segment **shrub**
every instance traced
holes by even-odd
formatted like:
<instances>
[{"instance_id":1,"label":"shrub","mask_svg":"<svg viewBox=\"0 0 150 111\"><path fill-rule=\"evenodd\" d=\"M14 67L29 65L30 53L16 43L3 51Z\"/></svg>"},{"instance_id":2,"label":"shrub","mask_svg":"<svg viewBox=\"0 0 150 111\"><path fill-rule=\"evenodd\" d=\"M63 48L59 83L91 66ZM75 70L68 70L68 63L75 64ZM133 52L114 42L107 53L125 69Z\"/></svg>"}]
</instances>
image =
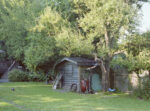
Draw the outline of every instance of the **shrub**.
<instances>
[{"instance_id":1,"label":"shrub","mask_svg":"<svg viewBox=\"0 0 150 111\"><path fill-rule=\"evenodd\" d=\"M28 81L28 78L29 74L28 73L18 69L15 69L13 70L8 73L8 77L9 81L14 82L21 82Z\"/></svg>"},{"instance_id":2,"label":"shrub","mask_svg":"<svg viewBox=\"0 0 150 111\"><path fill-rule=\"evenodd\" d=\"M41 82L46 80L46 76L42 74L38 74L34 73L32 74L30 74L28 80L29 78L29 81L37 82Z\"/></svg>"},{"instance_id":3,"label":"shrub","mask_svg":"<svg viewBox=\"0 0 150 111\"><path fill-rule=\"evenodd\" d=\"M142 87L140 87L136 90L134 92L135 95L140 98L143 99L149 100L150 98L150 80L146 80L148 81L143 82Z\"/></svg>"},{"instance_id":4,"label":"shrub","mask_svg":"<svg viewBox=\"0 0 150 111\"><path fill-rule=\"evenodd\" d=\"M28 81L37 82L41 82L46 80L46 76L43 74L31 73L23 71L18 69L13 69L15 70L10 71L8 75L9 81L14 82L23 82Z\"/></svg>"}]
</instances>

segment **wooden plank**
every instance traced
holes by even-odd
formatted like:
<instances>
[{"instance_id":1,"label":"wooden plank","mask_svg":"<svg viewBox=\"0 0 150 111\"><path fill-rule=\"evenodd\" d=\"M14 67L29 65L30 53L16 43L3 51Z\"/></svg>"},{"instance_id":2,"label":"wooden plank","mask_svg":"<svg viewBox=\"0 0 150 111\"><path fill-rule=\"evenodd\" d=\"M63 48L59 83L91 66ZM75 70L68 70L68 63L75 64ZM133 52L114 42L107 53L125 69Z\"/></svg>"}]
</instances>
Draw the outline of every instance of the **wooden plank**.
<instances>
[{"instance_id":1,"label":"wooden plank","mask_svg":"<svg viewBox=\"0 0 150 111\"><path fill-rule=\"evenodd\" d=\"M70 88L72 84L75 84L73 83L77 84L78 90L80 89L79 86L80 81L79 78L79 73L78 69L79 67L75 64L68 62L67 62L63 64L60 69L62 69L60 70L64 72L63 75L64 80L63 83L63 87L67 87Z\"/></svg>"},{"instance_id":2,"label":"wooden plank","mask_svg":"<svg viewBox=\"0 0 150 111\"><path fill-rule=\"evenodd\" d=\"M53 85L53 89L57 89L57 86L62 77L62 74L61 74L57 76L55 81Z\"/></svg>"},{"instance_id":3,"label":"wooden plank","mask_svg":"<svg viewBox=\"0 0 150 111\"><path fill-rule=\"evenodd\" d=\"M78 87L77 91L80 92L81 92L80 86L81 76L81 67L79 65L78 70Z\"/></svg>"}]
</instances>

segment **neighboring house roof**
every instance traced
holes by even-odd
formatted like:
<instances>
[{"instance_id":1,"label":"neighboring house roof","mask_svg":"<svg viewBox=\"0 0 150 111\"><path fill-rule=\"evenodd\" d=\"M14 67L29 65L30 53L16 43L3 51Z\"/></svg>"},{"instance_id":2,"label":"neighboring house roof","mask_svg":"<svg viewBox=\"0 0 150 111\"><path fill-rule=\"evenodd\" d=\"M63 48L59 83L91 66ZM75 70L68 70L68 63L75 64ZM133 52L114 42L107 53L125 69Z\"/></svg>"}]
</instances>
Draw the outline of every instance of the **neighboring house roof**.
<instances>
[{"instance_id":1,"label":"neighboring house roof","mask_svg":"<svg viewBox=\"0 0 150 111\"><path fill-rule=\"evenodd\" d=\"M4 53L6 51L0 50L0 53Z\"/></svg>"},{"instance_id":2,"label":"neighboring house roof","mask_svg":"<svg viewBox=\"0 0 150 111\"><path fill-rule=\"evenodd\" d=\"M61 63L67 61L75 64L79 66L93 66L97 63L93 60L79 57L66 57L62 59L55 64L55 67Z\"/></svg>"}]
</instances>

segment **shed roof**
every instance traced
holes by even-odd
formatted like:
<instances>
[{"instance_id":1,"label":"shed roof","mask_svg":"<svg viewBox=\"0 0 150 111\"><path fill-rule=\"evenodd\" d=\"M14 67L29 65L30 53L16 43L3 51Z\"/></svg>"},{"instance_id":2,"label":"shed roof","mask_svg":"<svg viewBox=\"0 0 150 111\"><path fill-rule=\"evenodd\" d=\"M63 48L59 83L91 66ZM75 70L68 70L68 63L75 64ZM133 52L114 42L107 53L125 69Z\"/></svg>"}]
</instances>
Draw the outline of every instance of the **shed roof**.
<instances>
[{"instance_id":1,"label":"shed roof","mask_svg":"<svg viewBox=\"0 0 150 111\"><path fill-rule=\"evenodd\" d=\"M66 57L62 59L57 63L56 62L55 67L61 63L67 61L75 64L79 66L92 66L96 64L97 63L93 60L79 57Z\"/></svg>"}]
</instances>

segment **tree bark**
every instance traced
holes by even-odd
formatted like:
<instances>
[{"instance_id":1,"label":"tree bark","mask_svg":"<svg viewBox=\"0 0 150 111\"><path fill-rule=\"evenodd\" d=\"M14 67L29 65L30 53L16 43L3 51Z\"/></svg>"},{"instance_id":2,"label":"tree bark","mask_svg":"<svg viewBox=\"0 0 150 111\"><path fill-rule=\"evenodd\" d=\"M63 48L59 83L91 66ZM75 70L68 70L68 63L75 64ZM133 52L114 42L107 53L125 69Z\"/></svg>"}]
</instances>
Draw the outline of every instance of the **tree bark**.
<instances>
[{"instance_id":1,"label":"tree bark","mask_svg":"<svg viewBox=\"0 0 150 111\"><path fill-rule=\"evenodd\" d=\"M103 91L107 91L108 89L109 87L110 89L110 57L111 59L109 52L108 53L107 58L106 56L104 63L105 61L105 67L104 65L105 69L106 72L103 72L102 70L102 76L105 76L101 78L104 79L102 81L102 85L103 83L104 87ZM111 44L109 30L108 32L107 27L106 25L105 32L105 36L104 34L105 38L106 47L110 52L111 50L110 51L111 48Z\"/></svg>"},{"instance_id":2,"label":"tree bark","mask_svg":"<svg viewBox=\"0 0 150 111\"><path fill-rule=\"evenodd\" d=\"M109 79L110 75L110 71L109 62L106 62L104 66L104 61L102 60L101 59L100 66L102 73L102 89L105 93L107 91L110 86L110 77Z\"/></svg>"},{"instance_id":3,"label":"tree bark","mask_svg":"<svg viewBox=\"0 0 150 111\"><path fill-rule=\"evenodd\" d=\"M109 90L107 89L110 88L110 60L109 56L106 60L105 64L106 70L106 81L105 79L106 83L105 82L106 85L106 90L105 91Z\"/></svg>"},{"instance_id":4,"label":"tree bark","mask_svg":"<svg viewBox=\"0 0 150 111\"><path fill-rule=\"evenodd\" d=\"M106 48L108 48L109 50L110 46L110 42L109 35L107 29L105 29L105 40L106 46L105 44Z\"/></svg>"}]
</instances>

